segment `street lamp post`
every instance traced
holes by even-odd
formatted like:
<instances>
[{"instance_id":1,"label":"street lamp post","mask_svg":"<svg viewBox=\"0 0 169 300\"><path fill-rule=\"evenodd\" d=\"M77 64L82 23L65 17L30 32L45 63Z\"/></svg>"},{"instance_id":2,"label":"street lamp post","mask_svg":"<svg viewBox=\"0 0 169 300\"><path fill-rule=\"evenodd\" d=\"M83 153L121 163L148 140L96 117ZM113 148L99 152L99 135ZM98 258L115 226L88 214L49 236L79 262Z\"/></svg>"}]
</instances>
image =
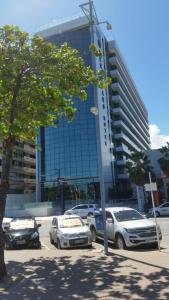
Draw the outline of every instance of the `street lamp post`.
<instances>
[{"instance_id":1,"label":"street lamp post","mask_svg":"<svg viewBox=\"0 0 169 300\"><path fill-rule=\"evenodd\" d=\"M100 128L99 115L97 99L97 88L95 84L94 86L94 97L95 107L91 107L91 111L97 118L98 138L98 151L100 163L100 169L99 167L100 173L100 186L101 200L101 204L103 220L104 241L104 249L105 255L108 255L108 244L106 228L106 223L105 198L105 188L104 183L103 166L103 162L101 148ZM85 15L88 19L91 33L91 44L94 44L94 26L96 26L100 24L106 24L106 26L107 30L111 30L111 24L107 21L99 22L93 3L93 1L89 0L90 1L81 5L80 6ZM95 58L93 54L92 55L92 67L94 71L96 71L96 67Z\"/></svg>"}]
</instances>

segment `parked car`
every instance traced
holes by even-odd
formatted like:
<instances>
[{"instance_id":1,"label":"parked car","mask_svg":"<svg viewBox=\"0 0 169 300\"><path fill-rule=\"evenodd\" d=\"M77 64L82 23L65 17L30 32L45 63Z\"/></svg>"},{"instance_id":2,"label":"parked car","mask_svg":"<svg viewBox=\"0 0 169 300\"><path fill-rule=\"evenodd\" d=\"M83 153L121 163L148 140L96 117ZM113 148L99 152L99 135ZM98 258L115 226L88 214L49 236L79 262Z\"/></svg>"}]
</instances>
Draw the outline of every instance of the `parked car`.
<instances>
[{"instance_id":1,"label":"parked car","mask_svg":"<svg viewBox=\"0 0 169 300\"><path fill-rule=\"evenodd\" d=\"M157 241L155 221L147 219L140 214L137 210L129 208L123 207L114 207L112 208L106 208L106 228L108 240L115 242L116 247L120 249L124 249L128 247L132 247L145 244L151 244L155 246L158 245ZM93 241L95 241L99 237L103 237L103 228L96 225L101 223L95 218L97 217L89 217L88 220L90 229L92 233ZM162 237L160 226L158 224L158 230L160 241Z\"/></svg>"},{"instance_id":2,"label":"parked car","mask_svg":"<svg viewBox=\"0 0 169 300\"><path fill-rule=\"evenodd\" d=\"M37 224L34 218L32 217L17 217L19 218L15 218L8 224L9 225L4 227L5 233L5 248L7 249L11 249L19 247L32 248L41 248L41 244L39 238L39 233L38 229L41 225L42 224Z\"/></svg>"},{"instance_id":3,"label":"parked car","mask_svg":"<svg viewBox=\"0 0 169 300\"><path fill-rule=\"evenodd\" d=\"M94 215L95 210L99 209L97 208L97 204L81 204L79 205L73 207L73 208L66 211L65 210L65 215L77 214L78 215L83 218L86 218L87 216Z\"/></svg>"},{"instance_id":4,"label":"parked car","mask_svg":"<svg viewBox=\"0 0 169 300\"><path fill-rule=\"evenodd\" d=\"M168 215L169 217L169 202L166 202L157 207L155 207L156 216L158 217L162 216L166 216ZM151 208L150 210L149 208L148 214L149 216L153 216L153 208Z\"/></svg>"},{"instance_id":5,"label":"parked car","mask_svg":"<svg viewBox=\"0 0 169 300\"><path fill-rule=\"evenodd\" d=\"M62 215L60 216L54 217L52 221L52 225L49 233L50 239L51 244L56 244L58 249L65 248L81 246L92 246L92 236L90 230L87 225L85 225L83 221L79 216L75 215Z\"/></svg>"}]
</instances>

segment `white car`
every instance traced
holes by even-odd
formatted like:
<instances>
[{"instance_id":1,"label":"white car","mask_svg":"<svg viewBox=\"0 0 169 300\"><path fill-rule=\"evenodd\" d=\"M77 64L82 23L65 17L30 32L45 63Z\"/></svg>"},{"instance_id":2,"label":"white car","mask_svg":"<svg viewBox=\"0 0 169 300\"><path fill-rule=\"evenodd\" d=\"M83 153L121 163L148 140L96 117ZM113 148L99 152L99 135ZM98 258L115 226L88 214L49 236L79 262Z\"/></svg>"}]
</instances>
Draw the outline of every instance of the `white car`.
<instances>
[{"instance_id":1,"label":"white car","mask_svg":"<svg viewBox=\"0 0 169 300\"><path fill-rule=\"evenodd\" d=\"M166 202L157 207L155 207L156 216L158 217L163 216L169 216L169 202ZM148 215L153 216L153 208L152 208L148 211Z\"/></svg>"},{"instance_id":2,"label":"white car","mask_svg":"<svg viewBox=\"0 0 169 300\"><path fill-rule=\"evenodd\" d=\"M99 209L97 208L97 204L79 204L81 205L74 206L72 209L65 211L65 215L77 214L78 215L83 218L87 218L87 216L95 215L94 214L95 210Z\"/></svg>"},{"instance_id":3,"label":"white car","mask_svg":"<svg viewBox=\"0 0 169 300\"><path fill-rule=\"evenodd\" d=\"M154 221L145 218L137 211L135 209L123 207L114 207L110 208L106 208L106 226L107 236L108 240L114 241L118 249L124 249L127 247L132 247L145 244L154 244L156 247L157 245L156 227ZM96 220L93 222L91 221L95 218L91 218L90 224L89 222L89 227L92 233L94 242L99 236L103 238L103 229L99 226L97 230L97 223L100 224ZM158 226L158 232L160 241L162 237L160 226Z\"/></svg>"},{"instance_id":4,"label":"white car","mask_svg":"<svg viewBox=\"0 0 169 300\"><path fill-rule=\"evenodd\" d=\"M76 215L62 215L60 216L54 217L52 221L52 225L49 233L50 239L51 244L56 244L58 249L65 248L84 246L92 246L92 236L90 230L88 226L84 224L83 220L78 216Z\"/></svg>"}]
</instances>

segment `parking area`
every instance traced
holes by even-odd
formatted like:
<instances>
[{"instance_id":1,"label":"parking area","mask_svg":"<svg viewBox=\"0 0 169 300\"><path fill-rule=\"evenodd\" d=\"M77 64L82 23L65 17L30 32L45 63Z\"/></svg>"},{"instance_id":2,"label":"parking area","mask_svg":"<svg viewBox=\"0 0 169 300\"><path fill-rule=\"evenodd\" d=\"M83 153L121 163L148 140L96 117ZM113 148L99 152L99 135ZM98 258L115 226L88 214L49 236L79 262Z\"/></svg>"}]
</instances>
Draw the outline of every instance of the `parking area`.
<instances>
[{"instance_id":1,"label":"parking area","mask_svg":"<svg viewBox=\"0 0 169 300\"><path fill-rule=\"evenodd\" d=\"M147 300L152 299L165 300L169 299L169 291L168 287L169 273L169 218L159 218L158 221L161 227L163 235L162 250L160 251L149 248L143 248L128 250L116 250L113 244L109 244L109 255L107 258L103 252L103 243L93 243L93 249L86 248L58 250L55 246L50 244L49 237L49 229L51 224L51 220L39 220L38 223L41 223L40 232L42 249L9 250L5 251L5 256L8 272L18 277L17 283L12 285L6 290L0 287L0 290L3 300L29 300L33 299L46 300L48 296L52 300L58 299L62 300L113 299Z\"/></svg>"}]
</instances>

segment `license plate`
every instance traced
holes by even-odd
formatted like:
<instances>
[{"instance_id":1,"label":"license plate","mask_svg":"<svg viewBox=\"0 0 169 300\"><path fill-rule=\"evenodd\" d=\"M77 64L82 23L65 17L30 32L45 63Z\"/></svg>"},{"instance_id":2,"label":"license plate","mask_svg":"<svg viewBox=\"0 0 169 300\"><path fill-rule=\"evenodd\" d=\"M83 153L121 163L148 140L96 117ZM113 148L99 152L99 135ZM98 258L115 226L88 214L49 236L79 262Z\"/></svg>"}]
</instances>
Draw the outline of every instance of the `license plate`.
<instances>
[{"instance_id":1,"label":"license plate","mask_svg":"<svg viewBox=\"0 0 169 300\"><path fill-rule=\"evenodd\" d=\"M20 240L22 241L16 241L17 246L18 245L22 245L26 243L26 241L24 240Z\"/></svg>"},{"instance_id":2,"label":"license plate","mask_svg":"<svg viewBox=\"0 0 169 300\"><path fill-rule=\"evenodd\" d=\"M80 244L85 242L85 239L78 239L74 241L74 244Z\"/></svg>"}]
</instances>

